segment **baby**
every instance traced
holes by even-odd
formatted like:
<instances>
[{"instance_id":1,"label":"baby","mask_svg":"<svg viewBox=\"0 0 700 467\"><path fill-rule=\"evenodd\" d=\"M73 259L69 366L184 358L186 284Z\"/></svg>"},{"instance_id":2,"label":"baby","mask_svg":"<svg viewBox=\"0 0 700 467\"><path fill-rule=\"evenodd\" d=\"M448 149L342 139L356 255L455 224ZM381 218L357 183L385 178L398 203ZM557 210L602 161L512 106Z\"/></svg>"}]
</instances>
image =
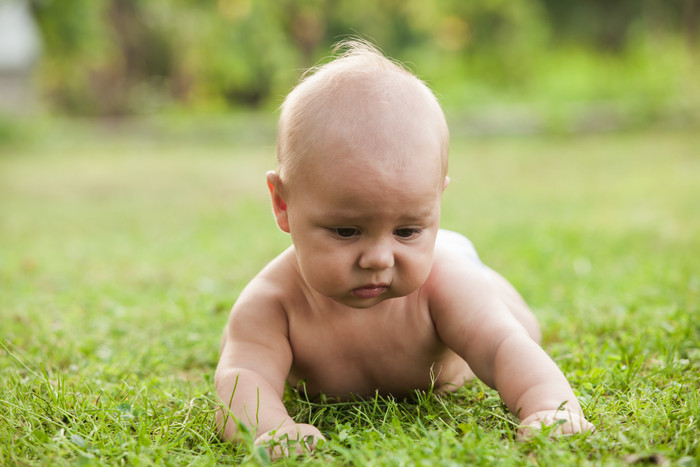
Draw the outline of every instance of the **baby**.
<instances>
[{"instance_id":1,"label":"baby","mask_svg":"<svg viewBox=\"0 0 700 467\"><path fill-rule=\"evenodd\" d=\"M317 427L293 421L282 402L285 383L295 386L303 382L308 393L334 396L388 394L403 396L422 389L455 390L476 376L498 392L509 409L522 420L518 436L526 437L543 425L559 424L557 430L568 434L592 429L564 375L538 344L540 335L537 322L522 298L504 278L481 262L469 240L459 234L439 229L442 192L447 186L448 130L440 104L423 82L364 42L343 42L345 53L305 78L285 99L279 121L278 144L279 171L266 173L277 227L291 235L293 244L263 269L240 294L225 329L215 380L217 394L228 409L216 414L223 439L235 440L241 424L254 434L257 444L277 445L276 457L289 448L282 440L303 440L310 449L323 437Z\"/></svg>"}]
</instances>

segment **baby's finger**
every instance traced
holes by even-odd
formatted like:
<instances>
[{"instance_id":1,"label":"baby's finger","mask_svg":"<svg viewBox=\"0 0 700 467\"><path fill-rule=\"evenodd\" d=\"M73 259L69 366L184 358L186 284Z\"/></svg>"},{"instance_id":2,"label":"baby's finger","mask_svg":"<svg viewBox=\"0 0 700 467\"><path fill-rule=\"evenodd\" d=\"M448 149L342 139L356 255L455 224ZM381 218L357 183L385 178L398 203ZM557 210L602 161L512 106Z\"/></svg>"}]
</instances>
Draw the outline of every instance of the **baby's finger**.
<instances>
[{"instance_id":1,"label":"baby's finger","mask_svg":"<svg viewBox=\"0 0 700 467\"><path fill-rule=\"evenodd\" d=\"M554 437L564 435L570 435L581 432L595 432L595 427L583 417L577 414L571 413L564 413L560 411L551 411L534 414L526 419L522 425L517 430L517 441L526 441L531 439L535 436L536 432L541 430L543 426L551 426L550 436Z\"/></svg>"},{"instance_id":2,"label":"baby's finger","mask_svg":"<svg viewBox=\"0 0 700 467\"><path fill-rule=\"evenodd\" d=\"M583 432L595 432L595 426L589 422L582 416L575 414L571 414L565 418L555 418L552 424L556 423L560 424L556 431L557 433L566 434L573 434ZM563 423L560 421L565 420Z\"/></svg>"},{"instance_id":3,"label":"baby's finger","mask_svg":"<svg viewBox=\"0 0 700 467\"><path fill-rule=\"evenodd\" d=\"M525 442L531 440L535 435L535 433L539 431L541 427L541 424L536 422L534 424L526 426L522 426L518 427L516 438L518 442Z\"/></svg>"}]
</instances>

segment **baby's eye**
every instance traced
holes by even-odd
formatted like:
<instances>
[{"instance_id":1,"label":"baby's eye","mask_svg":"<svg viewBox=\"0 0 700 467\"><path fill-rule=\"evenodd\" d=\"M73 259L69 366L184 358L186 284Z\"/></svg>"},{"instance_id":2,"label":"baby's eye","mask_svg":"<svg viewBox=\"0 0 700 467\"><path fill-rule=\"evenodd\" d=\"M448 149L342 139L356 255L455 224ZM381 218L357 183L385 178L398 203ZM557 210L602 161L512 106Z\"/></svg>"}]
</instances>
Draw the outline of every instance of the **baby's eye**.
<instances>
[{"instance_id":1,"label":"baby's eye","mask_svg":"<svg viewBox=\"0 0 700 467\"><path fill-rule=\"evenodd\" d=\"M335 228L331 229L338 237L345 238L350 238L358 234L359 233L357 229L353 228L348 228L342 227L340 228Z\"/></svg>"},{"instance_id":2,"label":"baby's eye","mask_svg":"<svg viewBox=\"0 0 700 467\"><path fill-rule=\"evenodd\" d=\"M394 230L394 234L401 239L406 239L410 238L419 233L420 233L420 230L415 228L402 228Z\"/></svg>"}]
</instances>

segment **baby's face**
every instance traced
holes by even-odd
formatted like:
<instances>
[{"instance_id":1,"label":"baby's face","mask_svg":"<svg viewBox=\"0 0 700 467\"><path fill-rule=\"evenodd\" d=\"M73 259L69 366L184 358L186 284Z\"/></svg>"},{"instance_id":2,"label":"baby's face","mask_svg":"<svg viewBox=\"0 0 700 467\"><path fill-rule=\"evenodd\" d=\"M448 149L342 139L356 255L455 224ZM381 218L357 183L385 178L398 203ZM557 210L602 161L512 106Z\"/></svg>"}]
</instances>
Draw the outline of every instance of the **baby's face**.
<instances>
[{"instance_id":1,"label":"baby's face","mask_svg":"<svg viewBox=\"0 0 700 467\"><path fill-rule=\"evenodd\" d=\"M364 146L361 152L348 145L330 145L322 158L315 158L293 184L287 203L288 221L302 275L305 281L314 291L350 307L367 308L387 299L410 294L423 284L431 269L435 238L439 225L443 178L438 148L407 142L400 166L382 161L384 154L367 152ZM425 150L433 152L434 158L423 154Z\"/></svg>"}]
</instances>

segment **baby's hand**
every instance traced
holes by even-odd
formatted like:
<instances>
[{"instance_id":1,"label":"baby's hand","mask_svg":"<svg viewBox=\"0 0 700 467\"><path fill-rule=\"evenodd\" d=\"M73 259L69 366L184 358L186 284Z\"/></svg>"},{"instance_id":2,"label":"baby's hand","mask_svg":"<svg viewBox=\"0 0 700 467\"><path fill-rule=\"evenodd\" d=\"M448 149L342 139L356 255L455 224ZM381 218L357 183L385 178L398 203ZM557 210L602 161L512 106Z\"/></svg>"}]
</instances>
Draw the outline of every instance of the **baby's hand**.
<instances>
[{"instance_id":1,"label":"baby's hand","mask_svg":"<svg viewBox=\"0 0 700 467\"><path fill-rule=\"evenodd\" d=\"M518 441L526 441L530 439L534 436L535 430L540 430L542 426L549 426L556 425L556 428L550 433L554 436L559 435L568 435L576 433L589 431L594 432L596 428L581 415L583 414L572 412L566 409L559 409L557 410L549 410L539 411L532 414L524 419L518 429L517 437Z\"/></svg>"},{"instance_id":2,"label":"baby's hand","mask_svg":"<svg viewBox=\"0 0 700 467\"><path fill-rule=\"evenodd\" d=\"M265 446L272 461L281 457L288 456L292 453L301 454L312 451L319 440L326 440L316 427L306 424L291 424L264 433L257 437L255 441L255 446Z\"/></svg>"}]
</instances>

